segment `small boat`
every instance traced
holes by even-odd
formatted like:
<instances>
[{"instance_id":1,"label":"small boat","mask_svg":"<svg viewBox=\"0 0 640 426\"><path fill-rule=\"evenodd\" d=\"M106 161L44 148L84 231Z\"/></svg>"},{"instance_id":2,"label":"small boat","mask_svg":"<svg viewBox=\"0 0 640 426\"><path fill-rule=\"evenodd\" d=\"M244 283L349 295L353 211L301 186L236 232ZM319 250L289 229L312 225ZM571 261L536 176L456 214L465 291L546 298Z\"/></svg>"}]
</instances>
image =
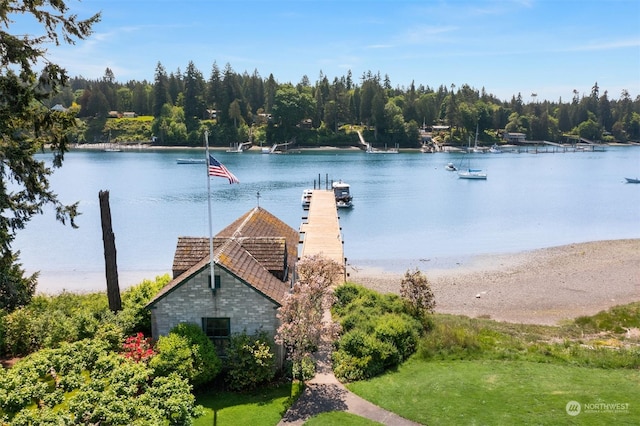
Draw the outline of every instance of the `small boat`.
<instances>
[{"instance_id":1,"label":"small boat","mask_svg":"<svg viewBox=\"0 0 640 426\"><path fill-rule=\"evenodd\" d=\"M312 189L304 189L303 192L301 199L301 203L304 210L309 208L313 191Z\"/></svg>"},{"instance_id":2,"label":"small boat","mask_svg":"<svg viewBox=\"0 0 640 426\"><path fill-rule=\"evenodd\" d=\"M477 169L473 169L467 168L469 169L459 171L458 173L458 177L462 179L469 179L486 180L487 178L487 174L481 170Z\"/></svg>"},{"instance_id":3,"label":"small boat","mask_svg":"<svg viewBox=\"0 0 640 426\"><path fill-rule=\"evenodd\" d=\"M434 147L426 144L423 144L421 148L421 152L424 153L433 153L435 152Z\"/></svg>"},{"instance_id":4,"label":"small boat","mask_svg":"<svg viewBox=\"0 0 640 426\"><path fill-rule=\"evenodd\" d=\"M452 162L450 162L445 166L445 170L450 171L457 171L457 168L455 166Z\"/></svg>"},{"instance_id":5,"label":"small boat","mask_svg":"<svg viewBox=\"0 0 640 426\"><path fill-rule=\"evenodd\" d=\"M625 178L628 184L629 183L633 183L637 184L640 183L640 179L636 178Z\"/></svg>"},{"instance_id":6,"label":"small boat","mask_svg":"<svg viewBox=\"0 0 640 426\"><path fill-rule=\"evenodd\" d=\"M332 183L332 188L334 192L336 203L337 208L349 208L353 207L352 199L352 195L350 193L350 185L341 181Z\"/></svg>"},{"instance_id":7,"label":"small boat","mask_svg":"<svg viewBox=\"0 0 640 426\"><path fill-rule=\"evenodd\" d=\"M494 144L490 147L489 152L492 153L502 153L502 151L498 146L497 144Z\"/></svg>"},{"instance_id":8,"label":"small boat","mask_svg":"<svg viewBox=\"0 0 640 426\"><path fill-rule=\"evenodd\" d=\"M179 158L176 160L177 164L201 164L206 163L206 159L202 158Z\"/></svg>"}]
</instances>

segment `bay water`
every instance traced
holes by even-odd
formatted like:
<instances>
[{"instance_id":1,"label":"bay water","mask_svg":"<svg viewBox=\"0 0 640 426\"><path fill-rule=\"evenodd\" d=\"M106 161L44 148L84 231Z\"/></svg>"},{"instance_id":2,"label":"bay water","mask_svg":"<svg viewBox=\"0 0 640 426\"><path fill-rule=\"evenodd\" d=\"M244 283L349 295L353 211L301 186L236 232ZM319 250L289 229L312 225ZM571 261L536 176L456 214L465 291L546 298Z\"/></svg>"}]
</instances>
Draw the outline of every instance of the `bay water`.
<instances>
[{"instance_id":1,"label":"bay water","mask_svg":"<svg viewBox=\"0 0 640 426\"><path fill-rule=\"evenodd\" d=\"M224 178L210 178L214 234L258 204L297 230L302 222L301 191L336 179L350 184L355 207L339 211L345 254L349 264L398 272L415 267L422 269L450 267L473 255L501 254L593 240L640 238L640 184L626 184L625 177L640 177L640 147L610 146L604 152L472 154L403 152L396 154L370 154L355 150L312 150L272 156L258 152L231 153L216 151L212 154L239 178L241 184L231 185ZM209 236L206 164L177 164L177 158L204 158L204 150L143 149L108 152L93 150L74 150L66 155L64 165L53 173L50 184L63 203L79 202L78 230L58 223L51 208L33 220L18 235L13 248L20 250L20 261L28 273L40 272L38 291L53 293L63 290L90 291L105 289L103 247L98 192L108 189L121 288L170 272L178 236ZM488 173L487 181L464 180L444 168L449 161L457 165L467 161ZM38 154L49 163L51 154Z\"/></svg>"}]
</instances>

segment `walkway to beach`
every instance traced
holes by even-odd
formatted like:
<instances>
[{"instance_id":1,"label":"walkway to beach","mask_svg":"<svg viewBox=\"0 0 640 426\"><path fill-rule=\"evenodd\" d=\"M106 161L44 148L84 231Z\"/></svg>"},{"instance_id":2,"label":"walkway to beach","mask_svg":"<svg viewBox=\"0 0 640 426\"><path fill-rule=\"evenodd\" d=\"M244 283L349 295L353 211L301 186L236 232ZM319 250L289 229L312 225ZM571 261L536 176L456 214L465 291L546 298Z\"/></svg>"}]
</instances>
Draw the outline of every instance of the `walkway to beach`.
<instances>
[{"instance_id":1,"label":"walkway to beach","mask_svg":"<svg viewBox=\"0 0 640 426\"><path fill-rule=\"evenodd\" d=\"M310 418L321 413L335 411L344 411L370 419L386 425L410 426L419 425L390 412L385 410L363 399L349 391L336 378L332 371L331 358L332 342L325 338L316 356L316 375L306 383L305 389L300 397L285 414L279 425L284 426L302 425ZM302 224L300 230L303 245L300 256L308 256L319 254L334 260L344 267L344 256L338 216L334 195L332 191L320 190L314 190L311 200L307 222ZM330 312L326 311L322 320L326 322L332 320Z\"/></svg>"},{"instance_id":2,"label":"walkway to beach","mask_svg":"<svg viewBox=\"0 0 640 426\"><path fill-rule=\"evenodd\" d=\"M330 341L324 341L316 355L316 375L307 383L302 395L285 414L278 426L294 426L302 425L310 418L321 413L335 411L343 411L375 421L385 425L402 426L415 426L419 424L388 411L354 394L338 381L332 371L330 358L332 345ZM325 312L325 322L330 316L330 312Z\"/></svg>"}]
</instances>

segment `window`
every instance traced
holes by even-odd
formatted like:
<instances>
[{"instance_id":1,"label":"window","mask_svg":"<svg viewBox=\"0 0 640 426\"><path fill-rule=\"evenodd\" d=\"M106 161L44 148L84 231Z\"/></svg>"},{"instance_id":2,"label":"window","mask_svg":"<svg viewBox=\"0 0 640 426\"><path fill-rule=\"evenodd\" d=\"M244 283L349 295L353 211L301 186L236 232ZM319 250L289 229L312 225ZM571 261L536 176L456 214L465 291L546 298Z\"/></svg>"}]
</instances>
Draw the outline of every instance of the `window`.
<instances>
[{"instance_id":1,"label":"window","mask_svg":"<svg viewBox=\"0 0 640 426\"><path fill-rule=\"evenodd\" d=\"M202 326L205 333L212 342L216 348L218 355L223 356L229 343L230 335L230 318L202 318Z\"/></svg>"},{"instance_id":2,"label":"window","mask_svg":"<svg viewBox=\"0 0 640 426\"><path fill-rule=\"evenodd\" d=\"M221 285L221 276L218 274L217 273L214 277L214 286L211 285L211 275L208 276L208 280L209 286L212 290L220 289Z\"/></svg>"}]
</instances>

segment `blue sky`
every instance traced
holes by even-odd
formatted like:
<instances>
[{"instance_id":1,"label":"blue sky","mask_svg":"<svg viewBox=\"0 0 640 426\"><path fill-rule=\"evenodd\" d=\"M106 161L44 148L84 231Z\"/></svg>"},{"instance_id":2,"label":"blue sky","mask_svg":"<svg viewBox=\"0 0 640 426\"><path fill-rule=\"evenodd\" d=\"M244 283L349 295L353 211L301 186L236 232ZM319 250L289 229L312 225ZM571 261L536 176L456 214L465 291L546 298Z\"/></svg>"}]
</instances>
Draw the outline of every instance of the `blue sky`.
<instances>
[{"instance_id":1,"label":"blue sky","mask_svg":"<svg viewBox=\"0 0 640 426\"><path fill-rule=\"evenodd\" d=\"M153 79L156 64L160 61L167 71L185 70L191 60L208 80L214 61L222 70L228 62L237 73L257 71L264 78L272 74L279 83L298 83L305 74L314 84L321 72L331 80L351 72L355 81L367 70L389 76L393 86L407 87L413 82L432 87L468 84L507 100L520 92L527 103L536 92L536 100L571 100L575 88L581 95L589 94L594 83L598 83L601 93L607 90L610 98L618 99L623 88L634 98L640 94L640 0L514 0L510 1L472 0L413 1L373 0L312 1L148 0L67 0L71 10L82 18L101 10L102 19L89 39L73 46L49 47L49 57L66 68L70 75L100 79L107 67L112 69L118 81ZM29 32L36 32L38 26L32 26Z\"/></svg>"}]
</instances>

